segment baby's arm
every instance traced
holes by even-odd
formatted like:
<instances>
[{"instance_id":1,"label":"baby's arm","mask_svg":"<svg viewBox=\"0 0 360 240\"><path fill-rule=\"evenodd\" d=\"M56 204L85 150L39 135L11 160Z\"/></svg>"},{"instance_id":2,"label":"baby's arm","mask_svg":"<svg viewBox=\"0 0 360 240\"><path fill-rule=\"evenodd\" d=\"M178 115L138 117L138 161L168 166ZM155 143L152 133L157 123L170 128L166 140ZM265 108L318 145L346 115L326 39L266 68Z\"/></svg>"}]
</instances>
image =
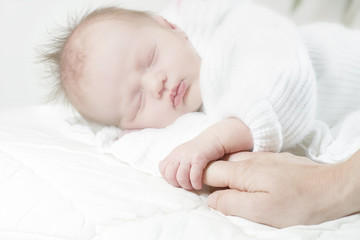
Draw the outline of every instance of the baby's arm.
<instances>
[{"instance_id":1,"label":"baby's arm","mask_svg":"<svg viewBox=\"0 0 360 240\"><path fill-rule=\"evenodd\" d=\"M251 132L247 126L240 120L236 118L229 118L216 123L205 130L195 138L177 147L160 163L159 168L162 175L169 183L177 187L181 187L189 190L202 188L202 177L203 171L209 161L217 160L227 154L242 151L248 151L252 150L253 144Z\"/></svg>"}]
</instances>

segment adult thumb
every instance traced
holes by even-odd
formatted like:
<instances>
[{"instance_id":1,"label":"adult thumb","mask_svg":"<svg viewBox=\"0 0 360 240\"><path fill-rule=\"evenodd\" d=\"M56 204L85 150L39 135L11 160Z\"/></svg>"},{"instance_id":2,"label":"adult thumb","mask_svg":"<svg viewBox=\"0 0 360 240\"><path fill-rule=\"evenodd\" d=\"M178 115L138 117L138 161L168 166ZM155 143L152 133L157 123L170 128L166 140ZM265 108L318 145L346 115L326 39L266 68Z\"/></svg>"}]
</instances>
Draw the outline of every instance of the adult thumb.
<instances>
[{"instance_id":1,"label":"adult thumb","mask_svg":"<svg viewBox=\"0 0 360 240\"><path fill-rule=\"evenodd\" d=\"M257 221L260 219L256 219L260 211L261 214L264 206L263 204L266 197L266 193L258 192L252 193L239 191L235 189L227 189L225 190L219 190L213 193L208 196L208 205L213 208L221 212L226 215L239 216L253 221Z\"/></svg>"}]
</instances>

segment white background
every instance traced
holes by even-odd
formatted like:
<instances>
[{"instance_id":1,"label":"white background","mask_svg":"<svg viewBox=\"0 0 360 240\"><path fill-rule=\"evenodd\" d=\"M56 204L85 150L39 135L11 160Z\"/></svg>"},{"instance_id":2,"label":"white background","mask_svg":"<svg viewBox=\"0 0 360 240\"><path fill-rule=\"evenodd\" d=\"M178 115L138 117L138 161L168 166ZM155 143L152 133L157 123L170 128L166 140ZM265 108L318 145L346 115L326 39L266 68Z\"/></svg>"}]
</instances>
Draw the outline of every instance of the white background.
<instances>
[{"instance_id":1,"label":"white background","mask_svg":"<svg viewBox=\"0 0 360 240\"><path fill-rule=\"evenodd\" d=\"M161 10L170 0L115 0L111 1L99 0L0 0L0 109L29 106L43 103L47 92L46 88L44 88L46 81L42 78L41 65L36 63L37 59L37 53L36 49L46 42L52 29L56 28L57 24L64 25L69 12L79 12L93 7L111 4L120 4L124 7L142 10L157 11ZM326 21L339 22L346 18L359 4L360 0L353 0L358 2L351 9L346 11L346 4L351 1L345 0L305 0L299 9L292 15L291 10L293 0L255 0L266 5L273 9L294 19L297 24L303 24L316 21ZM357 14L353 21L350 21L353 27L360 27L360 14Z\"/></svg>"}]
</instances>

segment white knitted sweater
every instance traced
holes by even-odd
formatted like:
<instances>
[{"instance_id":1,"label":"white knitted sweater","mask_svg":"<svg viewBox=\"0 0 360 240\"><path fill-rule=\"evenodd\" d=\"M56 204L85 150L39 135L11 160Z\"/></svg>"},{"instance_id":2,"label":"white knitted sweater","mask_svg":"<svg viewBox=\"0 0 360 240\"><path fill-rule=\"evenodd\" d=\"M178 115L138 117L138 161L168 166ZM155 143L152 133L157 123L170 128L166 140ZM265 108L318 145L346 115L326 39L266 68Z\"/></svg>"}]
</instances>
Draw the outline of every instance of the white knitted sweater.
<instances>
[{"instance_id":1,"label":"white knitted sweater","mask_svg":"<svg viewBox=\"0 0 360 240\"><path fill-rule=\"evenodd\" d=\"M190 40L202 59L200 78L201 91L203 102L203 109L209 117L216 121L232 116L238 117L250 127L254 142L253 151L271 151L276 152L293 145L303 138L312 124L315 113L316 92L315 76L308 53L295 28L291 22L269 10L245 0L178 0L169 5L162 14L165 18L176 24L188 34Z\"/></svg>"},{"instance_id":2,"label":"white knitted sweater","mask_svg":"<svg viewBox=\"0 0 360 240\"><path fill-rule=\"evenodd\" d=\"M314 100L314 92L313 73L307 56L293 26L283 19L259 7L247 5L247 1L209 0L175 1L162 15L184 28L203 59L201 78L204 98L214 96L214 99L205 99L205 109L216 118L233 115L242 117L252 129L255 142L255 150L268 150L277 151L281 148L296 154L303 154L318 162L333 163L345 160L359 149L359 128L355 127L359 118L360 111L350 115L343 121L335 122L348 113L360 109L360 31L352 31L340 26L331 24L318 24L301 27L299 33L308 51L317 79L317 99ZM211 123L203 113L191 113L179 118L175 123L164 129L148 129L134 132L118 139L120 129L114 128L102 128L97 134L97 139L102 152L109 153L143 171L160 176L158 169L158 162L165 157L178 145L192 138ZM226 19L221 17L228 10L238 14L244 14L240 17L235 14L231 18L240 20L239 27L221 30L229 33L222 35L216 33L216 26ZM291 149L284 149L303 137L312 121L313 105L317 105L316 118L305 138L298 145ZM239 48L233 46L237 41L246 45ZM243 11L231 8L232 3L237 8L243 7ZM133 146L140 144L142 148L134 150ZM223 45L216 46L217 40ZM238 86L236 79L243 85ZM222 98L228 94L228 100ZM231 32L238 32L236 37Z\"/></svg>"},{"instance_id":3,"label":"white knitted sweater","mask_svg":"<svg viewBox=\"0 0 360 240\"><path fill-rule=\"evenodd\" d=\"M316 119L323 121L331 127L351 112L356 111L360 109L360 30L349 29L343 26L337 24L323 23L317 23L301 27L299 32L303 41L309 52L313 66L315 70L317 82L317 104Z\"/></svg>"}]
</instances>

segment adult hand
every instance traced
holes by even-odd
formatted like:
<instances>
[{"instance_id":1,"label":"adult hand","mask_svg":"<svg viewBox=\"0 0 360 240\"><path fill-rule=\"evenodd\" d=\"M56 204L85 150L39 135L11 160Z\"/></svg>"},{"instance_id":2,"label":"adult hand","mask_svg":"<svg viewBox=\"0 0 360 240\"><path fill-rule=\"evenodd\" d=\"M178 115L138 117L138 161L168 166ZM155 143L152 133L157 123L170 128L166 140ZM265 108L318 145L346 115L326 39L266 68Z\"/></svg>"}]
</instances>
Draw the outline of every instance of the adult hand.
<instances>
[{"instance_id":1,"label":"adult hand","mask_svg":"<svg viewBox=\"0 0 360 240\"><path fill-rule=\"evenodd\" d=\"M254 153L246 152L234 154L229 158L238 162L224 161L211 162L205 170L203 180L205 184L216 187L229 187L229 189L216 191L209 196L208 201L209 205L227 215L239 216L257 222L280 228L299 224L304 225L315 224L349 215L360 211L360 151L349 160L340 164L317 164L306 158L297 156L287 153Z\"/></svg>"}]
</instances>

